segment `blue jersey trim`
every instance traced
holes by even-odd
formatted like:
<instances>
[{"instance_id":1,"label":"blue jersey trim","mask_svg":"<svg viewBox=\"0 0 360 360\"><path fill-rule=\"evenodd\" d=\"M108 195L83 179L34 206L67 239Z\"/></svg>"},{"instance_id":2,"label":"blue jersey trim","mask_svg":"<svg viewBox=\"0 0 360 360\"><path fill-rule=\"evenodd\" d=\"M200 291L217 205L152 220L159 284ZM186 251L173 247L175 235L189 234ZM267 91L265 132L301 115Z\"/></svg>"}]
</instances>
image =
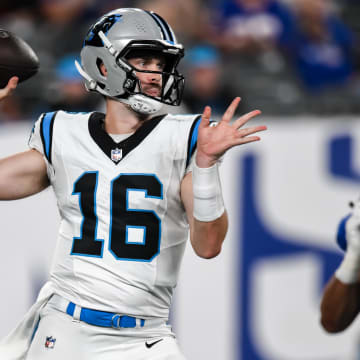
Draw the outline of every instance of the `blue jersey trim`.
<instances>
[{"instance_id":1,"label":"blue jersey trim","mask_svg":"<svg viewBox=\"0 0 360 360\"><path fill-rule=\"evenodd\" d=\"M52 144L53 130L54 120L56 116L57 112L51 112L45 114L41 121L41 129L40 129L42 141L43 142L44 154L49 162L51 163L51 156Z\"/></svg>"},{"instance_id":2,"label":"blue jersey trim","mask_svg":"<svg viewBox=\"0 0 360 360\"><path fill-rule=\"evenodd\" d=\"M189 165L191 158L195 150L197 145L198 131L199 126L201 121L201 115L199 115L195 120L192 125L189 136L188 145L188 151L187 156L186 167Z\"/></svg>"}]
</instances>

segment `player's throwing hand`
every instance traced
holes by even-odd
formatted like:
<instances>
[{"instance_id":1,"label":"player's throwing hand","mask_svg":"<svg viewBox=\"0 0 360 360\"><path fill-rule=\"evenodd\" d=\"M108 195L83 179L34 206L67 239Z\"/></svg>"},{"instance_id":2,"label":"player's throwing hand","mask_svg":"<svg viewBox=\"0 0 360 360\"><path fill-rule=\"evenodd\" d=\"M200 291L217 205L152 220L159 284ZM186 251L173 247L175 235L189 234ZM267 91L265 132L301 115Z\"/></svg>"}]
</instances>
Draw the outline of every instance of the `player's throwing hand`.
<instances>
[{"instance_id":1,"label":"player's throwing hand","mask_svg":"<svg viewBox=\"0 0 360 360\"><path fill-rule=\"evenodd\" d=\"M258 126L246 128L242 128L249 120L262 113L260 110L254 110L240 117L231 123L231 121L241 99L237 96L232 102L225 112L220 122L215 126L210 126L211 108L206 106L202 115L202 119L199 125L196 162L199 167L209 167L216 163L219 158L229 149L235 146L260 140L260 136L248 136L261 131L267 130L267 126Z\"/></svg>"},{"instance_id":2,"label":"player's throwing hand","mask_svg":"<svg viewBox=\"0 0 360 360\"><path fill-rule=\"evenodd\" d=\"M18 77L15 76L11 78L10 79L6 87L2 89L0 89L0 101L2 100L11 94L13 90L17 87L18 81L19 80Z\"/></svg>"}]
</instances>

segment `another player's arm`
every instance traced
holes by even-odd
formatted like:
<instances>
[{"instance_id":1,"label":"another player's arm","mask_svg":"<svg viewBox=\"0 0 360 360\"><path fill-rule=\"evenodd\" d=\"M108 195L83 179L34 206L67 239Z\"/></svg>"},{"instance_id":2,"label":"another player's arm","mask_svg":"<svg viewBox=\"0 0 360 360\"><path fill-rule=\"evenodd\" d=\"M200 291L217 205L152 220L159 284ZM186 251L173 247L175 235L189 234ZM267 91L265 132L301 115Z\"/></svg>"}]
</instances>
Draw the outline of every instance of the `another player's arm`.
<instances>
[{"instance_id":1,"label":"another player's arm","mask_svg":"<svg viewBox=\"0 0 360 360\"><path fill-rule=\"evenodd\" d=\"M331 333L336 333L344 330L353 322L360 310L360 284L359 282L348 284L343 283L334 275L327 284L323 294L320 308L321 312L321 324L325 330Z\"/></svg>"},{"instance_id":2,"label":"another player's arm","mask_svg":"<svg viewBox=\"0 0 360 360\"><path fill-rule=\"evenodd\" d=\"M343 260L333 276L325 287L323 294L320 308L321 312L321 323L325 330L332 333L343 331L353 322L360 310L360 200L356 200L353 204L352 212L342 219L338 227L337 242L341 249L345 251Z\"/></svg>"},{"instance_id":3,"label":"another player's arm","mask_svg":"<svg viewBox=\"0 0 360 360\"><path fill-rule=\"evenodd\" d=\"M190 226L191 243L196 253L200 256L206 258L211 258L219 254L223 242L227 231L228 222L222 198L221 188L217 165L218 160L223 156L226 151L235 146L251 142L260 140L259 136L248 136L266 129L266 126L258 126L250 128L239 129L252 118L262 113L257 110L251 112L237 119L232 124L230 122L240 101L240 98L235 98L224 114L221 121L215 126L210 126L211 108L205 107L198 130L197 147L195 162L192 172L186 175L183 180L181 186L181 195L187 214Z\"/></svg>"},{"instance_id":4,"label":"another player's arm","mask_svg":"<svg viewBox=\"0 0 360 360\"><path fill-rule=\"evenodd\" d=\"M13 200L23 198L37 193L49 186L49 182L47 174L47 169L45 161L42 155L36 150L33 149L16 154L0 160L0 200Z\"/></svg>"}]
</instances>

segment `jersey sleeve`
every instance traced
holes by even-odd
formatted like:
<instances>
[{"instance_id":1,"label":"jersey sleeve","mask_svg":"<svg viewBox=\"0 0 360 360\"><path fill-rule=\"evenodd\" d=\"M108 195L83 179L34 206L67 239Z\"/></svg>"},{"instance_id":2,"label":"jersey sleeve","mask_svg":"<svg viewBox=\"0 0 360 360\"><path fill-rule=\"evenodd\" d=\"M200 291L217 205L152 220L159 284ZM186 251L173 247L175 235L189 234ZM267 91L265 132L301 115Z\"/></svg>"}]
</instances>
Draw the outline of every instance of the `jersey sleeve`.
<instances>
[{"instance_id":1,"label":"jersey sleeve","mask_svg":"<svg viewBox=\"0 0 360 360\"><path fill-rule=\"evenodd\" d=\"M28 145L30 149L35 149L42 154L44 154L43 147L40 135L40 129L42 118L44 115L43 113L39 118L34 124L31 131L28 142Z\"/></svg>"},{"instance_id":2,"label":"jersey sleeve","mask_svg":"<svg viewBox=\"0 0 360 360\"><path fill-rule=\"evenodd\" d=\"M196 152L197 148L198 128L201 121L201 115L198 115L193 122L193 123L190 129L188 140L188 147L186 165L185 174L192 171L194 165ZM218 122L210 119L210 126L217 126ZM219 163L221 163L223 158L219 158Z\"/></svg>"},{"instance_id":3,"label":"jersey sleeve","mask_svg":"<svg viewBox=\"0 0 360 360\"><path fill-rule=\"evenodd\" d=\"M46 113L41 115L34 125L28 143L29 147L35 149L45 156L45 157L51 165L52 149L53 127L55 118L57 113L53 112L54 113Z\"/></svg>"},{"instance_id":4,"label":"jersey sleeve","mask_svg":"<svg viewBox=\"0 0 360 360\"><path fill-rule=\"evenodd\" d=\"M34 149L41 153L46 161L48 174L50 181L53 176L54 172L51 159L52 155L52 147L53 127L56 113L46 113L41 115L35 123L33 127L29 138L28 145L30 149Z\"/></svg>"},{"instance_id":5,"label":"jersey sleeve","mask_svg":"<svg viewBox=\"0 0 360 360\"><path fill-rule=\"evenodd\" d=\"M195 158L195 154L197 146L198 129L201 121L201 115L198 115L194 120L191 126L188 137L187 148L187 154L185 170L185 174L191 171L192 171L193 163Z\"/></svg>"}]
</instances>

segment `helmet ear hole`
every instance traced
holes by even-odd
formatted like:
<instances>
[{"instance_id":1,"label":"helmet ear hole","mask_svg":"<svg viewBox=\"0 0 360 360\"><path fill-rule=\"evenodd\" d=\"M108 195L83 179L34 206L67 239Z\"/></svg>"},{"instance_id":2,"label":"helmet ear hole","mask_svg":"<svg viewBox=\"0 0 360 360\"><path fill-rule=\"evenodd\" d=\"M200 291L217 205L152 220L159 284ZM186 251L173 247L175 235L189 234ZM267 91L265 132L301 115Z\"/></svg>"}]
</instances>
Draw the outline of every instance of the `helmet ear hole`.
<instances>
[{"instance_id":1,"label":"helmet ear hole","mask_svg":"<svg viewBox=\"0 0 360 360\"><path fill-rule=\"evenodd\" d=\"M107 70L105 66L103 61L99 58L96 59L96 64L98 69L101 76L106 77L107 77Z\"/></svg>"}]
</instances>

